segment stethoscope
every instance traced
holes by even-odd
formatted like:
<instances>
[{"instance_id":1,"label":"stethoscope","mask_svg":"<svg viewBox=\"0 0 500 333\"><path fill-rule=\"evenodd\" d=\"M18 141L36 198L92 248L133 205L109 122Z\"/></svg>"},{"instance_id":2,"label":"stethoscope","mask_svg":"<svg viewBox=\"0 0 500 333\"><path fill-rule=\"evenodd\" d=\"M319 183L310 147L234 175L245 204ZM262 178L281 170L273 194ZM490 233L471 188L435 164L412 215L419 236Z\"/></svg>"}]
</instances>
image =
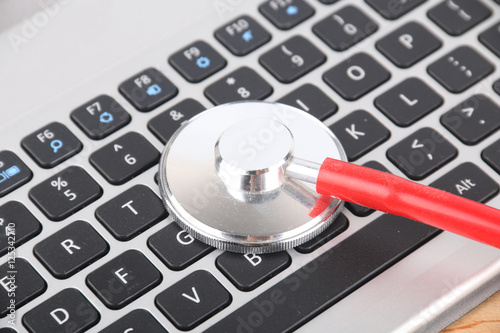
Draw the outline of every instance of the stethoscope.
<instances>
[{"instance_id":1,"label":"stethoscope","mask_svg":"<svg viewBox=\"0 0 500 333\"><path fill-rule=\"evenodd\" d=\"M349 163L341 144L332 132L321 122L304 111L282 104L254 101L231 103L215 107L203 112L184 123L169 140L161 157L159 168L159 185L162 199L168 211L178 224L204 243L225 250L244 253L269 253L295 247L315 237L329 226L342 210L344 200L388 213L402 216L500 248L500 210L387 173Z\"/></svg>"}]
</instances>

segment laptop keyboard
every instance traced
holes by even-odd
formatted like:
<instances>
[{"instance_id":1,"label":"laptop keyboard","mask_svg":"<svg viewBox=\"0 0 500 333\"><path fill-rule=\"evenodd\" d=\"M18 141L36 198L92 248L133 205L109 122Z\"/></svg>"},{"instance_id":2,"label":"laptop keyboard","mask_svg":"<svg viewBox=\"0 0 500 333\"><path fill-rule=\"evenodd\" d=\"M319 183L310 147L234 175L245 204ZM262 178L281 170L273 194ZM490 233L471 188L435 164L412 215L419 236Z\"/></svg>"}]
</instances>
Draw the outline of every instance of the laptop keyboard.
<instances>
[{"instance_id":1,"label":"laptop keyboard","mask_svg":"<svg viewBox=\"0 0 500 333\"><path fill-rule=\"evenodd\" d=\"M218 321L202 328L209 332L291 332L330 307L439 234L440 230L400 217L374 214L374 210L346 202L346 210L321 235L287 252L259 255L222 252L199 242L169 219L156 189L140 183L130 187L129 183L158 165L160 154L153 139L165 144L182 123L211 106L189 97L177 81L184 80L200 91L214 105L243 100L271 100L301 108L326 123L341 141L349 160L355 162L389 141L382 152L390 168L376 160L362 161L365 166L388 172L392 169L414 180L424 180L455 159L463 147L475 146L500 133L500 82L492 60L500 57L500 22L485 27L476 35L484 50L461 43L459 37L491 17L496 1L462 0L435 1L422 20L400 24L398 20L424 4L425 0L404 1L368 0L354 4L333 0L271 0L259 4L255 15L241 15L213 29L214 41L193 40L163 57L180 76L171 79L152 66L116 79L116 89L130 105L120 105L114 97L102 94L80 105L69 105L67 119L56 119L26 136L19 144L40 169L53 170L53 175L36 184L32 180L37 168L30 169L13 151L0 150L0 224L6 231L0 233L0 321L9 317L12 295L15 290L15 309L27 308L13 332L93 331L103 317L112 317L114 311L127 307L126 314L106 327L100 327L101 332L141 331L145 332L196 331L208 320L223 311ZM491 172L500 174L500 139L480 149L473 161L483 160L492 170L483 170L473 162L462 163L433 181L432 186L484 203L497 195L499 187ZM26 258L14 258L13 248L31 252L46 270L38 272ZM39 211L30 211L23 202L8 198L21 188L28 189L28 199ZM361 51L345 56L341 53L363 42L374 44L378 55ZM225 69L233 60L258 53L258 61L235 69ZM443 90L460 96L463 102L450 109L443 109ZM83 150L89 152L88 162L102 178L96 179L77 163ZM377 88L377 94L368 105L344 109L346 103L358 101ZM360 219L367 224L337 244L335 239ZM71 286L46 296L48 284L67 279ZM314 21L309 38L293 29L307 20ZM131 120L142 112L147 118L147 129L132 127ZM83 220L74 220L74 214L92 204L96 209ZM39 236L46 224L59 223L61 228L44 238ZM276 87L300 81L299 87L275 96ZM436 52L441 56L428 62L421 73L410 70ZM410 69L405 80L392 83L393 71ZM149 308L133 305L145 295L155 294ZM116 197L104 200L101 196L114 186L122 189ZM438 112L440 122L430 127L421 120ZM176 283L158 289L166 275L176 274ZM149 235L140 247L127 243L145 233ZM468 91L479 84L488 85L489 94ZM439 29L457 41L451 44L437 37ZM405 130L401 140L391 141L393 129ZM379 34L381 24L394 26L389 34ZM208 264L190 271L186 269L204 260ZM164 316L158 319L149 312L153 307ZM314 73L322 79L324 88L309 74ZM275 35L289 34L279 42L273 41ZM101 304L93 304L88 296L91 292ZM79 132L69 130L68 122L76 125ZM244 306L232 306L241 297ZM290 270L294 259L301 265ZM333 67L324 63L335 57ZM99 222L104 228L100 233L95 227ZM203 206L203 195L196 199ZM104 145L99 141L110 136Z\"/></svg>"}]
</instances>

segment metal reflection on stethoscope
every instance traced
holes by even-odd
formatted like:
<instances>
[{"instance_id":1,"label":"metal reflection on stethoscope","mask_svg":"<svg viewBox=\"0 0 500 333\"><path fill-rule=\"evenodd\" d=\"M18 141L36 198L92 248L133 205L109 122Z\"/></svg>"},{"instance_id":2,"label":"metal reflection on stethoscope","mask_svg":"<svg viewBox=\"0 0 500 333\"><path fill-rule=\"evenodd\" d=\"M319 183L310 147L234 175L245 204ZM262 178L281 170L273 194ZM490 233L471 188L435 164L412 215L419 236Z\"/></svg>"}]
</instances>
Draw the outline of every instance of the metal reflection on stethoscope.
<instances>
[{"instance_id":1,"label":"metal reflection on stethoscope","mask_svg":"<svg viewBox=\"0 0 500 333\"><path fill-rule=\"evenodd\" d=\"M325 125L311 115L287 105L262 102L242 102L223 105L202 113L188 121L176 132L166 146L160 162L159 181L161 196L169 212L179 224L196 238L210 245L230 251L264 253L282 250L296 246L319 234L334 220L343 204L341 200L317 194L313 185L306 182L294 180L285 174L285 168L291 175L298 166L297 158L320 163L328 156L346 161L346 156L338 140Z\"/></svg>"}]
</instances>

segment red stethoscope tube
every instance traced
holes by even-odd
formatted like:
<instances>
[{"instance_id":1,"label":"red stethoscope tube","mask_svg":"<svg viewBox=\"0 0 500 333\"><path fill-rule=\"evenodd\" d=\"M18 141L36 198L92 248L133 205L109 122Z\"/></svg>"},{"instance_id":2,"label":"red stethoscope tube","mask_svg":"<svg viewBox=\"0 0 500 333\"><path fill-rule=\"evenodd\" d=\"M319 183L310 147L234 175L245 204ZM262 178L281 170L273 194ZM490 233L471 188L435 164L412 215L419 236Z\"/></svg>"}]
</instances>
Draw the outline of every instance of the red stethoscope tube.
<instances>
[{"instance_id":1,"label":"red stethoscope tube","mask_svg":"<svg viewBox=\"0 0 500 333\"><path fill-rule=\"evenodd\" d=\"M316 189L319 194L336 197L342 200L365 206L388 213L405 217L496 247L500 249L500 210L444 191L410 181L391 174L334 159L327 158L321 165L316 183Z\"/></svg>"}]
</instances>

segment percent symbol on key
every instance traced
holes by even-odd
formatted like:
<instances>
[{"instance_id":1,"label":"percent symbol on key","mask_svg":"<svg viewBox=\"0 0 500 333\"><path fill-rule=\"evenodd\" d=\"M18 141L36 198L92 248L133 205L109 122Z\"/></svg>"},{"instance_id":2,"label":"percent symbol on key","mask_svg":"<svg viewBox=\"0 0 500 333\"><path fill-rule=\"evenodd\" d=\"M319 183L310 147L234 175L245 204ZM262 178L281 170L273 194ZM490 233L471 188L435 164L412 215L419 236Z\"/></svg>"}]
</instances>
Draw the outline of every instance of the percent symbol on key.
<instances>
[{"instance_id":1,"label":"percent symbol on key","mask_svg":"<svg viewBox=\"0 0 500 333\"><path fill-rule=\"evenodd\" d=\"M68 184L67 182L61 179L61 177L58 177L57 180L54 180L50 183L52 187L57 187L58 192L62 187L66 187Z\"/></svg>"},{"instance_id":2,"label":"percent symbol on key","mask_svg":"<svg viewBox=\"0 0 500 333\"><path fill-rule=\"evenodd\" d=\"M56 180L52 180L50 183L52 187L57 188L58 191L62 191L62 187L63 188L68 186L68 182L59 177L58 176ZM68 189L63 192L66 197L67 197L69 201L72 201L76 199L77 198L77 194L73 192L71 192L71 189Z\"/></svg>"}]
</instances>

